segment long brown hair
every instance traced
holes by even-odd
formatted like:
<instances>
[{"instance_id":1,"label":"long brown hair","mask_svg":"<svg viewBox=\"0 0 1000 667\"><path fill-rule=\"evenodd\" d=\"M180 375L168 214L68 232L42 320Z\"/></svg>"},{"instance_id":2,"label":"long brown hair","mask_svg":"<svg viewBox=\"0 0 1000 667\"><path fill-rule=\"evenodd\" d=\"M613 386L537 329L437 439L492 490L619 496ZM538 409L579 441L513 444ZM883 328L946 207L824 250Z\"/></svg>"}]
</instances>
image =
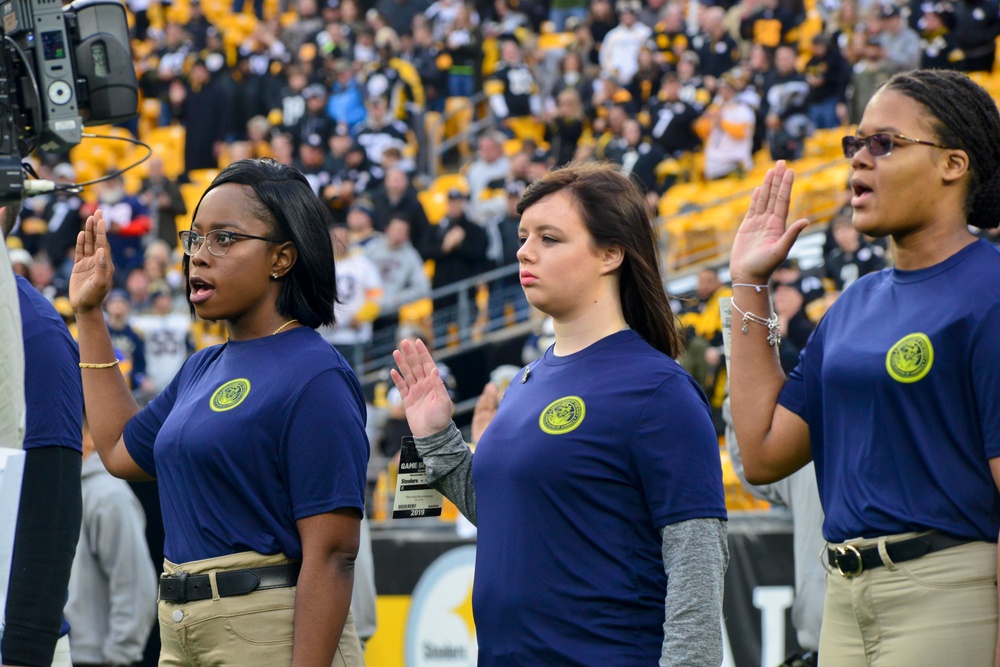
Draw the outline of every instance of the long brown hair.
<instances>
[{"instance_id":1,"label":"long brown hair","mask_svg":"<svg viewBox=\"0 0 1000 667\"><path fill-rule=\"evenodd\" d=\"M662 273L655 229L651 222L649 206L638 186L611 164L594 162L574 162L552 171L528 187L517 206L519 215L542 199L561 191L566 192L574 203L578 214L598 247L621 246L625 254L619 270L619 290L626 323L655 348L673 358L679 357L683 351L683 338L678 329L670 306Z\"/></svg>"}]
</instances>

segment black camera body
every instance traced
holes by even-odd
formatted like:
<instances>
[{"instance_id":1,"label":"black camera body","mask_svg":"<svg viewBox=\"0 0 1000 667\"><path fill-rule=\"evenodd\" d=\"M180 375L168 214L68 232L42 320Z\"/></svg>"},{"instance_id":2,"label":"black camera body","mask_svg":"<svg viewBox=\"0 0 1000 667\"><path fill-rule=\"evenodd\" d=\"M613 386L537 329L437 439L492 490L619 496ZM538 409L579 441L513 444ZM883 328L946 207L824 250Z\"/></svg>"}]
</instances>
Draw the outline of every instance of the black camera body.
<instances>
[{"instance_id":1,"label":"black camera body","mask_svg":"<svg viewBox=\"0 0 1000 667\"><path fill-rule=\"evenodd\" d=\"M51 152L65 151L81 142L84 126L121 122L136 116L138 107L138 84L131 56L125 7L115 0L78 0L64 7L59 0L3 0L0 4L0 34L4 40L0 48L0 204L19 201L24 193L24 178L20 160L36 148Z\"/></svg>"}]
</instances>

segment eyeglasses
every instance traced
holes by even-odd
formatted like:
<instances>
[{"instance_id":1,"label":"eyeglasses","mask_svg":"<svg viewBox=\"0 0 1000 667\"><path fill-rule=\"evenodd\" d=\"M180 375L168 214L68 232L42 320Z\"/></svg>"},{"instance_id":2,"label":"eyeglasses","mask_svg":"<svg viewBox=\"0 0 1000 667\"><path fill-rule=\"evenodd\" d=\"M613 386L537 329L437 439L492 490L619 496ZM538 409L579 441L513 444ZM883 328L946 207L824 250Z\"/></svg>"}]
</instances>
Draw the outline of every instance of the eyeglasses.
<instances>
[{"instance_id":1,"label":"eyeglasses","mask_svg":"<svg viewBox=\"0 0 1000 667\"><path fill-rule=\"evenodd\" d=\"M243 239L261 240L270 243L280 243L280 240L234 232L227 230L214 230L205 235L201 235L191 229L179 232L182 250L187 256L194 256L200 249L206 240L209 253L217 257L225 256L234 242Z\"/></svg>"},{"instance_id":2,"label":"eyeglasses","mask_svg":"<svg viewBox=\"0 0 1000 667\"><path fill-rule=\"evenodd\" d=\"M866 137L846 136L842 138L842 145L844 156L849 159L853 158L863 147L867 148L872 157L884 157L890 154L896 140L942 148L950 148L945 146L931 142L912 138L897 134L883 133L876 133Z\"/></svg>"}]
</instances>

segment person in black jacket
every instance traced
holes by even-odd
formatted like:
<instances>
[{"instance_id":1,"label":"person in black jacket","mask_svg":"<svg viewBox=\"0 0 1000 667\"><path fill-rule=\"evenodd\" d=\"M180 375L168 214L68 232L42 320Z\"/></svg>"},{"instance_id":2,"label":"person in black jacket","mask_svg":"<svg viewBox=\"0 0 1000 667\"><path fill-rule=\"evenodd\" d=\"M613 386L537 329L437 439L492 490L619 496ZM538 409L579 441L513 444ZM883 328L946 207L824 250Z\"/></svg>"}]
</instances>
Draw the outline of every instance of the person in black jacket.
<instances>
[{"instance_id":1,"label":"person in black jacket","mask_svg":"<svg viewBox=\"0 0 1000 667\"><path fill-rule=\"evenodd\" d=\"M421 255L436 262L432 286L434 291L472 277L484 270L488 240L485 230L469 220L464 211L468 196L460 190L453 189L448 192L448 203L445 217L426 234L422 244ZM456 323L461 331L473 322L476 307L474 286L466 290L467 299L462 299L459 292L437 296L434 300L435 337L441 339L449 324Z\"/></svg>"},{"instance_id":2,"label":"person in black jacket","mask_svg":"<svg viewBox=\"0 0 1000 667\"><path fill-rule=\"evenodd\" d=\"M996 55L996 38L1000 33L1000 0L958 0L953 6L955 23L954 31L958 39L958 45L964 53L964 58L959 69L968 72L980 71L993 72Z\"/></svg>"},{"instance_id":3,"label":"person in black jacket","mask_svg":"<svg viewBox=\"0 0 1000 667\"><path fill-rule=\"evenodd\" d=\"M192 65L186 85L176 81L171 84L171 99L176 117L185 127L185 169L189 171L194 169L217 168L218 156L224 141L232 129L230 122L232 101L222 79L213 77L204 62L199 60Z\"/></svg>"},{"instance_id":4,"label":"person in black jacket","mask_svg":"<svg viewBox=\"0 0 1000 667\"><path fill-rule=\"evenodd\" d=\"M846 122L846 90L851 71L850 66L837 47L826 34L818 34L812 39L813 55L806 64L804 74L810 89L806 102L808 109L808 116L817 128L831 128L840 126Z\"/></svg>"},{"instance_id":5,"label":"person in black jacket","mask_svg":"<svg viewBox=\"0 0 1000 667\"><path fill-rule=\"evenodd\" d=\"M410 222L410 240L419 252L424 237L430 225L422 205L406 171L397 167L386 170L384 182L372 192L372 200L374 207L374 224L377 231L384 231L393 217L400 215Z\"/></svg>"}]
</instances>

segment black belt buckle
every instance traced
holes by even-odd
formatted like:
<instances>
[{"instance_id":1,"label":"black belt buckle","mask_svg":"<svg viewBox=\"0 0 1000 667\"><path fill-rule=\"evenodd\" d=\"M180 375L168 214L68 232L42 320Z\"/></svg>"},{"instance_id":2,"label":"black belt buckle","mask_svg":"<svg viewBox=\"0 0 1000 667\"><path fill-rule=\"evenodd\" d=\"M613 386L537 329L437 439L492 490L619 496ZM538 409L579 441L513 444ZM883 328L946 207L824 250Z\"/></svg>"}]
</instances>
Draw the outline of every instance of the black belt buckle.
<instances>
[{"instance_id":1,"label":"black belt buckle","mask_svg":"<svg viewBox=\"0 0 1000 667\"><path fill-rule=\"evenodd\" d=\"M863 570L863 564L862 557L857 548L849 544L847 545L838 546L833 549L834 557L834 562L840 574L846 578L852 578L858 576Z\"/></svg>"}]
</instances>

